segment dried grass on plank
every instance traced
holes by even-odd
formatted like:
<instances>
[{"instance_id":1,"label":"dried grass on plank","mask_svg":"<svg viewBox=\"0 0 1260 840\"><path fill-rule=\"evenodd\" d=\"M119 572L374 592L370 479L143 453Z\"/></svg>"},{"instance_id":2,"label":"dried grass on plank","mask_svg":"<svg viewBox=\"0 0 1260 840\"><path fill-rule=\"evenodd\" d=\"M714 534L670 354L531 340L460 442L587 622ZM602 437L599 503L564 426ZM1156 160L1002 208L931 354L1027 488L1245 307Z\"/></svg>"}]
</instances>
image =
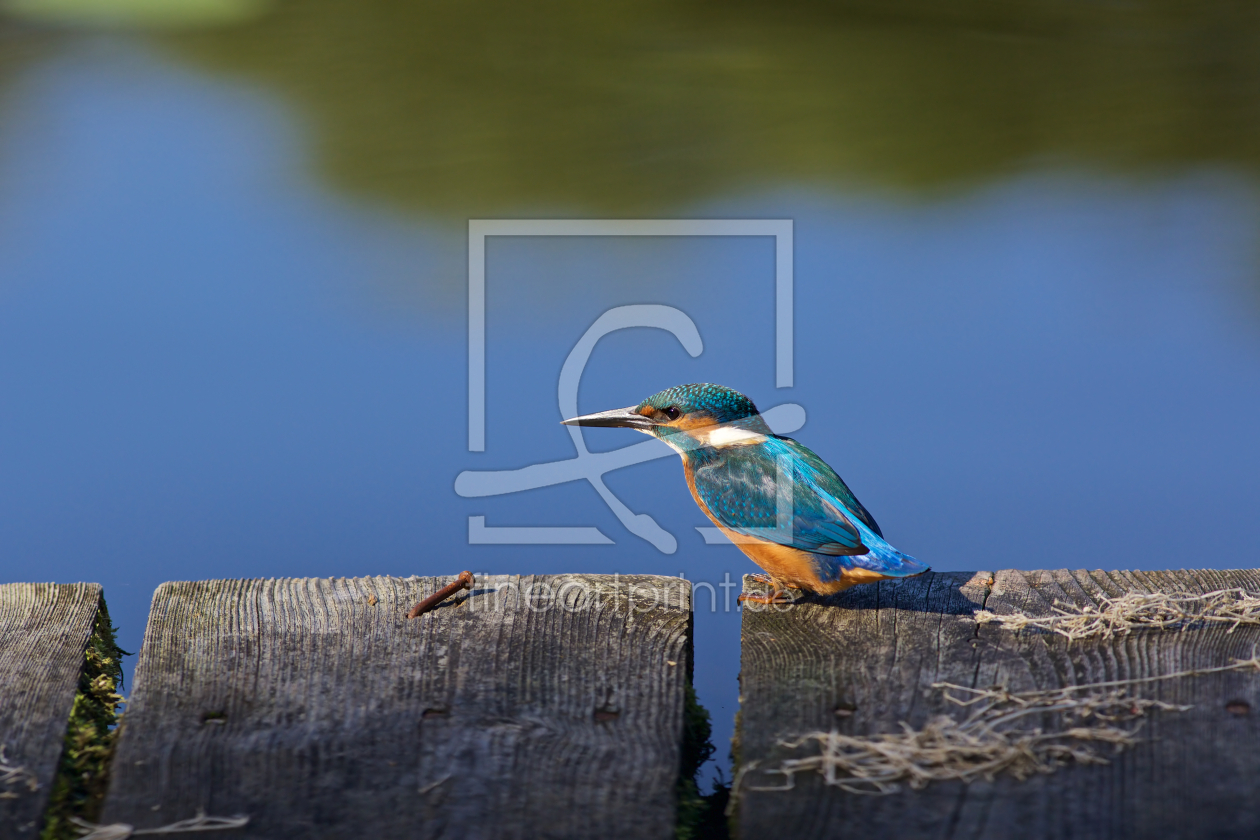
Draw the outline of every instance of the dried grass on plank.
<instances>
[{"instance_id":1,"label":"dried grass on plank","mask_svg":"<svg viewBox=\"0 0 1260 840\"><path fill-rule=\"evenodd\" d=\"M1055 615L1036 617L1018 613L999 615L987 610L976 610L974 617L977 624L997 624L1014 632L1031 628L1053 632L1073 640L1092 638L1110 639L1137 629L1184 629L1212 624L1229 625L1228 633L1243 625L1260 625L1260 596L1236 588L1219 590L1203 594L1131 593L1116 598L1104 597L1099 606L1065 606L1056 603L1053 608Z\"/></svg>"},{"instance_id":2,"label":"dried grass on plank","mask_svg":"<svg viewBox=\"0 0 1260 840\"><path fill-rule=\"evenodd\" d=\"M918 790L935 781L993 779L1005 773L1021 780L1038 773L1050 773L1067 764L1106 764L1108 759L1098 747L1109 747L1112 755L1136 743L1140 723L1124 728L1152 711L1186 711L1189 707L1130 695L1130 690L1140 685L1230 671L1260 672L1260 656L1253 651L1252 657L1219 667L1184 671L1150 677L1094 683L1043 691L1011 692L1001 687L975 689L950 683L935 683L930 688L942 692L945 700L968 711L962 720L950 715L935 716L920 730L903 723L901 732L867 736L845 736L835 731L810 733L779 745L787 749L801 749L817 743L818 754L783 760L777 766L761 769L756 761L740 769L733 790L791 790L797 773L817 772L826 783L855 794L886 795L901 790L903 784ZM1032 715L1056 714L1062 723L1050 731L1013 725ZM755 770L783 777L781 785L740 787L745 777Z\"/></svg>"}]
</instances>

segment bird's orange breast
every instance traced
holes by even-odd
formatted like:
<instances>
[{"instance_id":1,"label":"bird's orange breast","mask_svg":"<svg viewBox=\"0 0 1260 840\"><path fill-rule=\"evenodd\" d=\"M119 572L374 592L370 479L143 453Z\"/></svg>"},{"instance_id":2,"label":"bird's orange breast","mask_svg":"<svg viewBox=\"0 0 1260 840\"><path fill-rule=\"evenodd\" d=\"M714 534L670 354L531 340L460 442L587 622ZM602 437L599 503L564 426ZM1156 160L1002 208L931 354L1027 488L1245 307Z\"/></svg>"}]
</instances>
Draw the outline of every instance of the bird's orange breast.
<instances>
[{"instance_id":1,"label":"bird's orange breast","mask_svg":"<svg viewBox=\"0 0 1260 840\"><path fill-rule=\"evenodd\" d=\"M858 584L875 582L890 577L867 569L853 568L843 570L839 580L823 580L818 573L818 566L809 552L763 539L734 532L719 521L697 493L692 466L684 460L684 471L689 489L698 507L714 524L775 582L784 587L826 594L842 591Z\"/></svg>"}]
</instances>

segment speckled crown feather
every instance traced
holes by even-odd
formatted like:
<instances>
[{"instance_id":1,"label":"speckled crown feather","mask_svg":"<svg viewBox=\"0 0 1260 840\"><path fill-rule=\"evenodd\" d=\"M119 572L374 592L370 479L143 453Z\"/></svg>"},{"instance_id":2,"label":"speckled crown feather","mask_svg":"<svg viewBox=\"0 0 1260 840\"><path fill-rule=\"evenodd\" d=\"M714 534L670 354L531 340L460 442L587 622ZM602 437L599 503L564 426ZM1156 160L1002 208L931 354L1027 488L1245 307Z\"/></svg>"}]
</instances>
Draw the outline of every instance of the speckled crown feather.
<instances>
[{"instance_id":1,"label":"speckled crown feather","mask_svg":"<svg viewBox=\"0 0 1260 840\"><path fill-rule=\"evenodd\" d=\"M662 391L645 399L639 407L649 406L662 410L674 405L684 413L703 412L711 415L719 423L732 422L759 415L757 408L748 397L732 389L712 383L695 383L676 386Z\"/></svg>"}]
</instances>

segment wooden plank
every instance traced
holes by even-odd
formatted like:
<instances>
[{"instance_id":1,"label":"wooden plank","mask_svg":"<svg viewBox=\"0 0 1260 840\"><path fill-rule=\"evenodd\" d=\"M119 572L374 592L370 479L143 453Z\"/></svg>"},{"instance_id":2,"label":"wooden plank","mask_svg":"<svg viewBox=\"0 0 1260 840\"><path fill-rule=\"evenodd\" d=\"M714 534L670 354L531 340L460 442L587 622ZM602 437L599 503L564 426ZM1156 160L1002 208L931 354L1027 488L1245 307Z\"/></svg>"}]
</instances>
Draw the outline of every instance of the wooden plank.
<instances>
[{"instance_id":1,"label":"wooden plank","mask_svg":"<svg viewBox=\"0 0 1260 840\"><path fill-rule=\"evenodd\" d=\"M757 791L752 788L784 784L782 776L762 772L809 753L781 743L814 730L860 736L898 731L903 721L919 729L934 715L961 711L927 688L935 681L1027 691L1132 679L1223 665L1250 656L1260 643L1260 627L1203 626L1183 631L1139 630L1111 640L1074 640L1036 629L1014 632L996 625L977 625L969 616L981 606L1000 614L1050 615L1055 602L1083 606L1132 592L1205 592L1234 586L1260 593L1258 571L1113 572L1059 571L940 574L868 586L778 611L744 612L743 621L742 700L738 745L740 763L754 766L739 779L737 819L742 838L768 837L790 825L793 837L1004 838L1247 838L1260 836L1260 674L1236 671L1151 683L1132 693L1194 708L1184 712L1156 711L1143 718L1139 743L1102 765L1072 765L1021 782L1006 775L993 782L933 782L923 789L878 796L847 793L811 771L797 775L790 791ZM1029 725L1053 726L1048 714Z\"/></svg>"},{"instance_id":2,"label":"wooden plank","mask_svg":"<svg viewBox=\"0 0 1260 840\"><path fill-rule=\"evenodd\" d=\"M0 772L0 838L33 838L38 835L62 748L67 725L84 662L84 653L100 603L101 586L92 583L58 584L9 583L0 585L0 740L5 761Z\"/></svg>"},{"instance_id":3,"label":"wooden plank","mask_svg":"<svg viewBox=\"0 0 1260 840\"><path fill-rule=\"evenodd\" d=\"M677 577L558 575L533 577L487 577L434 611L411 621L402 617L412 605L451 579L428 578L291 579L166 583L155 594L102 821L153 827L192 817L199 808L214 816L249 815L250 825L224 834L237 838L488 837L672 837L684 706L691 654L689 589Z\"/></svg>"}]
</instances>

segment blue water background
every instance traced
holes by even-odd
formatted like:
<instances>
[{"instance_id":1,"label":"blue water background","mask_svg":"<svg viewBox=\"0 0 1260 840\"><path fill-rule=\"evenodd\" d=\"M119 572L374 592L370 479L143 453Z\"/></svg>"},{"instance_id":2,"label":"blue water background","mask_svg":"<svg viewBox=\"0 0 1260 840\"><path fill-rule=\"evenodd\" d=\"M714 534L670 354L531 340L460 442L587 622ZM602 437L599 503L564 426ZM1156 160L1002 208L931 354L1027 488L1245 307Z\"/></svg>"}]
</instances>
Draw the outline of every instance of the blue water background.
<instances>
[{"instance_id":1,"label":"blue water background","mask_svg":"<svg viewBox=\"0 0 1260 840\"><path fill-rule=\"evenodd\" d=\"M625 406L671 384L713 380L747 392L761 407L799 402L809 421L796 436L838 468L896 546L939 569L1255 567L1260 473L1260 289L1256 247L1259 196L1254 178L1226 169L1181 170L1139 181L1051 164L931 198L783 183L678 209L675 218L792 218L795 223L795 388L774 388L773 245L770 239L492 239L487 256L487 451L467 452L466 243L462 220L407 217L336 195L312 178L303 123L282 104L247 86L203 78L122 37L95 40L31 67L11 93L0 153L0 579L102 582L124 648L138 651L152 590L164 580L245 577L588 572L659 573L717 582L755 569L733 546L705 546L694 526L704 525L672 457L609 474L607 483L633 511L649 513L680 541L670 556L627 533L586 483L481 500L457 497L452 484L462 470L512 468L574 455L556 404L559 367L583 331L609 306L662 302L693 317L706 346L693 360L668 333L638 329L601 341L582 379L581 411ZM703 606L696 616L696 688L713 717L722 767L737 705L739 615ZM616 542L609 546L468 546L468 516L496 525L596 526ZM613 449L643 439L628 430L587 430L591 449ZM564 208L521 208L520 216L564 217Z\"/></svg>"}]
</instances>

